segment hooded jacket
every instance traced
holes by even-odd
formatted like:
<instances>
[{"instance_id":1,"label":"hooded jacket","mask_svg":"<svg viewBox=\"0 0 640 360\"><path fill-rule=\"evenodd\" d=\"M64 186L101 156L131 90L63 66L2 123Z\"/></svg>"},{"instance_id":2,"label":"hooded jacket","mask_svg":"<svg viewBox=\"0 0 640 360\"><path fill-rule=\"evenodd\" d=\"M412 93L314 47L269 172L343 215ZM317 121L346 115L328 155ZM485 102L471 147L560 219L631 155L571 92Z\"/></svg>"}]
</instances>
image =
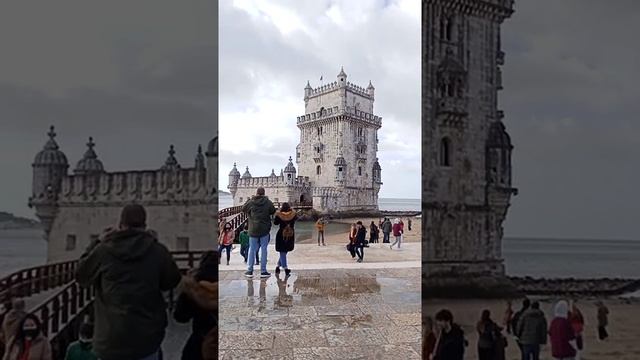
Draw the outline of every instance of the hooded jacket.
<instances>
[{"instance_id":1,"label":"hooded jacket","mask_svg":"<svg viewBox=\"0 0 640 360\"><path fill-rule=\"evenodd\" d=\"M53 360L52 354L52 350L48 339L41 333L31 341L29 349L29 353L28 360ZM16 360L20 358L21 344L12 338L7 348L3 358L5 360Z\"/></svg>"},{"instance_id":2,"label":"hooded jacket","mask_svg":"<svg viewBox=\"0 0 640 360\"><path fill-rule=\"evenodd\" d=\"M269 234L271 227L271 217L276 211L276 210L273 204L266 196L261 195L257 195L243 205L242 211L248 214L249 235L252 237L261 237Z\"/></svg>"},{"instance_id":3,"label":"hooded jacket","mask_svg":"<svg viewBox=\"0 0 640 360\"><path fill-rule=\"evenodd\" d=\"M2 323L2 332L0 340L4 345L8 344L11 339L15 336L19 326L20 322L27 314L24 310L18 310L12 309L7 312L4 319Z\"/></svg>"},{"instance_id":4,"label":"hooded jacket","mask_svg":"<svg viewBox=\"0 0 640 360\"><path fill-rule=\"evenodd\" d=\"M77 262L76 279L82 287L95 286L94 312L95 316L95 328L93 342L94 352L103 360L137 359L151 354L159 349L164 337L167 324L166 305L162 292L170 290L177 286L181 278L181 274L171 255L165 246L159 243L152 232L139 229L130 229L108 233L102 241L95 240Z\"/></svg>"},{"instance_id":5,"label":"hooded jacket","mask_svg":"<svg viewBox=\"0 0 640 360\"><path fill-rule=\"evenodd\" d=\"M525 345L537 345L546 344L547 334L547 322L544 313L539 309L528 308L521 316L518 321L517 330L516 334L518 335L519 343Z\"/></svg>"},{"instance_id":6,"label":"hooded jacket","mask_svg":"<svg viewBox=\"0 0 640 360\"><path fill-rule=\"evenodd\" d=\"M274 225L279 225L278 231L276 235L276 241L275 248L277 252L288 252L294 250L295 236L290 239L285 239L283 235L283 230L288 224L293 231L297 218L297 214L292 210L285 212L278 211L275 215L274 221Z\"/></svg>"},{"instance_id":7,"label":"hooded jacket","mask_svg":"<svg viewBox=\"0 0 640 360\"><path fill-rule=\"evenodd\" d=\"M552 356L556 358L571 358L576 355L576 351L570 343L571 340L575 339L575 336L572 325L568 319L568 306L565 301L559 301L556 305L554 310L555 316L551 323L549 330L549 336L551 344Z\"/></svg>"},{"instance_id":8,"label":"hooded jacket","mask_svg":"<svg viewBox=\"0 0 640 360\"><path fill-rule=\"evenodd\" d=\"M392 224L390 220L388 219L387 219L382 223L381 228L383 233L391 233L392 229Z\"/></svg>"},{"instance_id":9,"label":"hooded jacket","mask_svg":"<svg viewBox=\"0 0 640 360\"><path fill-rule=\"evenodd\" d=\"M182 291L178 298L174 314L175 320L181 323L185 323L192 320L192 333L184 347L182 355L182 359L196 360L205 359L213 359L217 353L217 349L213 348L211 344L217 340L218 286L216 282L204 280L197 281L193 276L187 276L183 278L182 287Z\"/></svg>"}]
</instances>

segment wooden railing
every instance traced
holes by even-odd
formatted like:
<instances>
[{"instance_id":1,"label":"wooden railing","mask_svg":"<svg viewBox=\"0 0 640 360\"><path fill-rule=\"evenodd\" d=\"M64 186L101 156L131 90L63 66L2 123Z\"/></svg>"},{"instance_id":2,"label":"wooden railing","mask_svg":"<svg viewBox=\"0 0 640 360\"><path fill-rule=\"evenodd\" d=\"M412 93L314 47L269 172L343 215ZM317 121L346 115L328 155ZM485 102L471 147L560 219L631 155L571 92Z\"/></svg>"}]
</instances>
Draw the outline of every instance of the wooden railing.
<instances>
[{"instance_id":1,"label":"wooden railing","mask_svg":"<svg viewBox=\"0 0 640 360\"><path fill-rule=\"evenodd\" d=\"M43 266L33 267L18 271L0 279L0 303L7 305L12 297L28 297L38 293L44 291L60 286L73 280L77 261L76 260L49 264Z\"/></svg>"}]
</instances>

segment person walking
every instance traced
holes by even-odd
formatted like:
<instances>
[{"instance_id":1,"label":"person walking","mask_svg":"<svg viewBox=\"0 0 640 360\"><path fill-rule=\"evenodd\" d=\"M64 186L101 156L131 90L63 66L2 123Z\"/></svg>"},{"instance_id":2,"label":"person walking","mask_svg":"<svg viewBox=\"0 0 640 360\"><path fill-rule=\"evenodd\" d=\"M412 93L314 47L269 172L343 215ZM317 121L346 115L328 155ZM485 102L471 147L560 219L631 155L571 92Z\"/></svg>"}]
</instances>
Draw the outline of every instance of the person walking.
<instances>
[{"instance_id":1,"label":"person walking","mask_svg":"<svg viewBox=\"0 0 640 360\"><path fill-rule=\"evenodd\" d=\"M460 326L453 322L453 315L449 310L443 309L437 313L435 318L439 329L441 329L438 336L433 356L433 360L463 360L465 344L464 333Z\"/></svg>"},{"instance_id":2,"label":"person walking","mask_svg":"<svg viewBox=\"0 0 640 360\"><path fill-rule=\"evenodd\" d=\"M506 327L507 334L511 334L512 332L512 321L514 314L514 312L512 306L512 301L508 300L506 304L507 306L505 310L504 316L503 319L503 325L505 329Z\"/></svg>"},{"instance_id":3,"label":"person walking","mask_svg":"<svg viewBox=\"0 0 640 360\"><path fill-rule=\"evenodd\" d=\"M609 336L606 328L608 325L608 319L609 311L602 301L598 301L596 304L597 308L598 332L598 339L602 341L606 340Z\"/></svg>"},{"instance_id":4,"label":"person walking","mask_svg":"<svg viewBox=\"0 0 640 360\"><path fill-rule=\"evenodd\" d=\"M92 323L85 322L80 326L79 333L79 339L68 346L64 360L98 360L98 358L93 351L92 343L93 337L94 328Z\"/></svg>"},{"instance_id":5,"label":"person walking","mask_svg":"<svg viewBox=\"0 0 640 360\"><path fill-rule=\"evenodd\" d=\"M324 231L325 233L326 222L323 217L320 217L316 222L315 226L317 230L318 234L317 236L318 246L321 246L321 239L322 241L322 246L326 246L325 244Z\"/></svg>"},{"instance_id":6,"label":"person walking","mask_svg":"<svg viewBox=\"0 0 640 360\"><path fill-rule=\"evenodd\" d=\"M20 323L28 313L25 310L25 303L24 299L20 298L14 298L11 303L12 307L6 314L2 322L0 340L4 346L2 346L6 348L10 341L16 334Z\"/></svg>"},{"instance_id":7,"label":"person walking","mask_svg":"<svg viewBox=\"0 0 640 360\"><path fill-rule=\"evenodd\" d=\"M412 222L411 218L408 218L408 230L411 231L412 231Z\"/></svg>"},{"instance_id":8,"label":"person walking","mask_svg":"<svg viewBox=\"0 0 640 360\"><path fill-rule=\"evenodd\" d=\"M240 252L241 256L243 256L245 265L247 262L249 247L249 241L248 226L245 224L242 231L240 232L239 236L239 240L241 247Z\"/></svg>"},{"instance_id":9,"label":"person walking","mask_svg":"<svg viewBox=\"0 0 640 360\"><path fill-rule=\"evenodd\" d=\"M379 234L379 230L374 221L371 221L370 228L370 243L378 243Z\"/></svg>"},{"instance_id":10,"label":"person walking","mask_svg":"<svg viewBox=\"0 0 640 360\"><path fill-rule=\"evenodd\" d=\"M522 360L539 360L540 346L546 344L547 340L547 321L544 314L540 309L540 304L536 301L531 304L531 308L526 310L519 318L517 327L518 331L517 331L519 342L522 346Z\"/></svg>"},{"instance_id":11,"label":"person walking","mask_svg":"<svg viewBox=\"0 0 640 360\"><path fill-rule=\"evenodd\" d=\"M83 287L93 286L95 293L94 307L95 327L93 345L94 351L101 360L137 359L156 360L161 358L161 344L164 338L167 325L166 301L163 292L176 288L182 276L170 253L164 245L159 242L154 231L146 230L146 211L140 204L129 204L122 209L119 230L108 229L101 239L94 240L78 261L75 277L79 285Z\"/></svg>"},{"instance_id":12,"label":"person walking","mask_svg":"<svg viewBox=\"0 0 640 360\"><path fill-rule=\"evenodd\" d=\"M481 318L476 325L476 329L478 333L478 342L477 346L478 350L478 360L494 360L496 351L497 340L500 329L491 318L489 310L482 310Z\"/></svg>"},{"instance_id":13,"label":"person walking","mask_svg":"<svg viewBox=\"0 0 640 360\"><path fill-rule=\"evenodd\" d=\"M219 258L219 263L222 256L222 252L226 249L227 253L227 266L230 262L230 259L233 243L235 236L235 231L233 231L231 223L226 223L220 235L218 240L219 246L218 250Z\"/></svg>"},{"instance_id":14,"label":"person walking","mask_svg":"<svg viewBox=\"0 0 640 360\"><path fill-rule=\"evenodd\" d=\"M357 262L363 262L364 256L364 248L366 244L366 234L367 232L361 221L358 221L356 224L357 230L354 243L354 250L358 258Z\"/></svg>"},{"instance_id":15,"label":"person walking","mask_svg":"<svg viewBox=\"0 0 640 360\"><path fill-rule=\"evenodd\" d=\"M522 301L522 305L521 309L514 314L511 321L511 326L512 332L514 336L515 341L519 348L522 356L524 359L523 349L522 345L519 339L520 335L518 331L518 323L522 315L529 309L531 304L529 299L525 299Z\"/></svg>"},{"instance_id":16,"label":"person walking","mask_svg":"<svg viewBox=\"0 0 640 360\"><path fill-rule=\"evenodd\" d=\"M267 272L267 247L270 240L271 220L272 215L276 212L274 205L265 195L265 188L259 187L256 192L256 195L244 205L242 209L248 216L248 220L250 243L248 266L245 276L249 277L253 277L253 269L256 252L259 248L261 253L259 257L263 260L260 264L261 272L261 277L266 278L272 275Z\"/></svg>"},{"instance_id":17,"label":"person walking","mask_svg":"<svg viewBox=\"0 0 640 360\"><path fill-rule=\"evenodd\" d=\"M584 328L585 321L583 316L580 310L577 305L577 300L573 299L571 303L570 310L568 315L568 319L573 329L576 339L576 360L580 360L580 354L584 347L584 339L582 335Z\"/></svg>"},{"instance_id":18,"label":"person walking","mask_svg":"<svg viewBox=\"0 0 640 360\"><path fill-rule=\"evenodd\" d=\"M10 339L5 352L3 360L53 360L50 343L42 331L42 326L40 320L34 314L27 314L21 320L18 325L15 336Z\"/></svg>"},{"instance_id":19,"label":"person walking","mask_svg":"<svg viewBox=\"0 0 640 360\"><path fill-rule=\"evenodd\" d=\"M577 352L571 344L571 343L576 337L572 326L568 318L568 313L569 311L567 301L561 300L554 306L554 317L550 325L548 333L551 344L551 351L553 359L562 360L574 360Z\"/></svg>"},{"instance_id":20,"label":"person walking","mask_svg":"<svg viewBox=\"0 0 640 360\"><path fill-rule=\"evenodd\" d=\"M276 274L280 274L280 267L284 268L286 275L289 275L291 271L287 262L287 253L294 250L295 236L294 226L297 219L297 214L290 207L289 203L286 202L282 204L280 211L275 212L274 225L280 225L276 235L276 242L275 246L276 250L280 254L278 262L275 270Z\"/></svg>"},{"instance_id":21,"label":"person walking","mask_svg":"<svg viewBox=\"0 0 640 360\"><path fill-rule=\"evenodd\" d=\"M395 238L395 242L394 243L390 245L390 249L392 249L394 245L398 244L398 249L402 248L401 247L401 244L403 232L403 227L399 219L395 219L393 226L393 234Z\"/></svg>"},{"instance_id":22,"label":"person walking","mask_svg":"<svg viewBox=\"0 0 640 360\"><path fill-rule=\"evenodd\" d=\"M423 359L430 360L433 353L435 349L436 343L436 336L434 330L434 322L432 317L428 316L424 318L423 337L423 343L422 341L423 348L422 353L423 351Z\"/></svg>"},{"instance_id":23,"label":"person walking","mask_svg":"<svg viewBox=\"0 0 640 360\"><path fill-rule=\"evenodd\" d=\"M391 221L387 218L385 217L381 225L381 229L383 233L383 243L390 243L390 234L392 231L392 226Z\"/></svg>"},{"instance_id":24,"label":"person walking","mask_svg":"<svg viewBox=\"0 0 640 360\"><path fill-rule=\"evenodd\" d=\"M205 357L205 350L213 354L217 354L217 349L211 347L213 342L217 344L218 337L217 330L218 274L218 265L216 261L220 256L213 251L208 251L203 254L200 260L198 268L192 271L183 279L182 288L177 300L173 316L178 323L187 323L192 320L191 333L182 351L182 360L199 360L209 358L214 358L213 356Z\"/></svg>"},{"instance_id":25,"label":"person walking","mask_svg":"<svg viewBox=\"0 0 640 360\"><path fill-rule=\"evenodd\" d=\"M356 237L358 229L356 223L352 223L350 229L348 236L349 240L348 245L347 243L347 248L351 255L354 260L356 259L355 244Z\"/></svg>"}]
</instances>

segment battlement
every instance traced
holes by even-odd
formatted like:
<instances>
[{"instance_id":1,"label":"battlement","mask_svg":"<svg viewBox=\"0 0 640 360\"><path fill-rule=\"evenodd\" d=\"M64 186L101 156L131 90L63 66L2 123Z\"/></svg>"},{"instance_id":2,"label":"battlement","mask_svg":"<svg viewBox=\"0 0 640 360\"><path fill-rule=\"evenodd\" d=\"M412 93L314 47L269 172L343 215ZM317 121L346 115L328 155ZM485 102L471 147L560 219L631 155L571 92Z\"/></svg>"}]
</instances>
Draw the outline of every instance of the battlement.
<instances>
[{"instance_id":1,"label":"battlement","mask_svg":"<svg viewBox=\"0 0 640 360\"><path fill-rule=\"evenodd\" d=\"M309 98L324 95L331 92L338 90L342 88L337 81L335 81L328 84L313 88L310 92ZM368 99L373 100L373 96L368 92L366 88L362 87L350 82L347 82L345 88L349 91Z\"/></svg>"},{"instance_id":2,"label":"battlement","mask_svg":"<svg viewBox=\"0 0 640 360\"><path fill-rule=\"evenodd\" d=\"M344 109L340 109L337 105L331 108L326 108L320 111L302 115L297 117L297 123L299 126L314 121L328 119L332 117L343 115L347 115L358 119L379 127L381 127L382 117L359 110L353 107L348 106Z\"/></svg>"},{"instance_id":3,"label":"battlement","mask_svg":"<svg viewBox=\"0 0 640 360\"><path fill-rule=\"evenodd\" d=\"M294 187L307 188L311 186L311 182L309 177L305 177L299 176L295 178L292 185L288 185L285 180L284 176L264 176L262 177L257 177L243 178L239 179L236 186L240 188L275 187L284 187L289 186Z\"/></svg>"},{"instance_id":4,"label":"battlement","mask_svg":"<svg viewBox=\"0 0 640 360\"><path fill-rule=\"evenodd\" d=\"M143 171L137 171L67 175L62 180L61 189L58 199L59 205L85 203L114 203L136 201L143 202L152 201L171 202L181 202L195 200L203 200L209 195L206 182L206 170L193 168L178 168Z\"/></svg>"}]
</instances>

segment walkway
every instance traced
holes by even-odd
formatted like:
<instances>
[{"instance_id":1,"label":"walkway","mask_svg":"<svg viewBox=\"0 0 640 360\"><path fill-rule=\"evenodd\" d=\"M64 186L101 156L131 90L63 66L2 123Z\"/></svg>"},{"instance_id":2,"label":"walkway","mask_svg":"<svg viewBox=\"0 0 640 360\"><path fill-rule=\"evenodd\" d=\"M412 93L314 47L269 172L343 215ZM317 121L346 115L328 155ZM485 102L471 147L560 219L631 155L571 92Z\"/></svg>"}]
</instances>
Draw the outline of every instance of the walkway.
<instances>
[{"instance_id":1,"label":"walkway","mask_svg":"<svg viewBox=\"0 0 640 360\"><path fill-rule=\"evenodd\" d=\"M365 250L365 263L355 263L343 246L320 247L308 244L297 245L290 258L291 267L296 269L287 280L283 274L265 279L248 279L243 276L244 265L237 249L232 255L232 265L221 265L220 280L220 359L247 359L312 360L337 359L343 360L362 359L421 359L421 308L420 243L413 243L399 251L373 244ZM271 245L269 260L269 271L273 271L276 258ZM314 264L305 263L312 259Z\"/></svg>"}]
</instances>

